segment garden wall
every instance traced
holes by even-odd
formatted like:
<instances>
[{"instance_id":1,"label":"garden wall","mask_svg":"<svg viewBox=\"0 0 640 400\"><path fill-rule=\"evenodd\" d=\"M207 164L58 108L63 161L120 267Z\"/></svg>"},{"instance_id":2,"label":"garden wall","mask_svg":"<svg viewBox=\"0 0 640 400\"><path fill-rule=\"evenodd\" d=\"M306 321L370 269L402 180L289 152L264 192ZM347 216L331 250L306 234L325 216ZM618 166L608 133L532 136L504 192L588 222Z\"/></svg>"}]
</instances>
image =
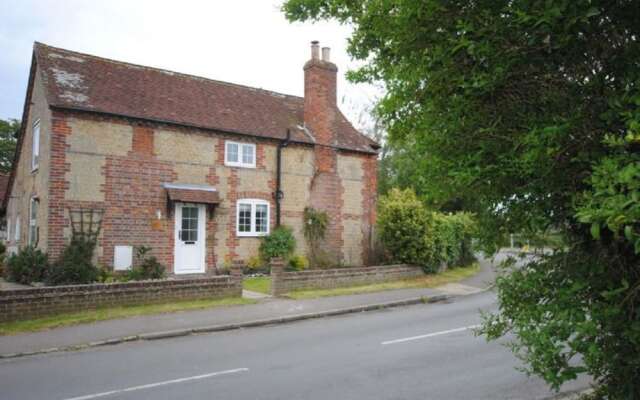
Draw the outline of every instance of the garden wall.
<instances>
[{"instance_id":1,"label":"garden wall","mask_svg":"<svg viewBox=\"0 0 640 400\"><path fill-rule=\"evenodd\" d=\"M185 300L210 299L241 296L242 290L242 274L234 272L230 275L215 276L187 279L175 279L140 281L132 282L61 286L7 290L0 290L0 322L4 322L50 315L58 313L75 312L107 306L129 305L155 303L165 303L172 300Z\"/></svg>"},{"instance_id":2,"label":"garden wall","mask_svg":"<svg viewBox=\"0 0 640 400\"><path fill-rule=\"evenodd\" d=\"M318 289L326 289L349 286L377 283L418 277L425 275L420 267L403 264L394 265L363 267L350 267L330 269L321 269L296 272L285 272L283 262L275 259L271 261L272 295L277 296L295 290Z\"/></svg>"}]
</instances>

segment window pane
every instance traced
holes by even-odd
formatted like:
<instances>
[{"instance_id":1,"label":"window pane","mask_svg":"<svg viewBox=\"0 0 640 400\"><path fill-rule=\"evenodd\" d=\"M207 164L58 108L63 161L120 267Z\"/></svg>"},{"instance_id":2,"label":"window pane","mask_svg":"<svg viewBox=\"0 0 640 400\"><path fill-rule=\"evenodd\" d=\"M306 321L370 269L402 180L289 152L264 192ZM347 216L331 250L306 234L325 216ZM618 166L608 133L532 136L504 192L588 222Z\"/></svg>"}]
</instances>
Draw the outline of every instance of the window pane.
<instances>
[{"instance_id":1,"label":"window pane","mask_svg":"<svg viewBox=\"0 0 640 400\"><path fill-rule=\"evenodd\" d=\"M239 204L238 225L238 232L251 232L251 204Z\"/></svg>"},{"instance_id":2,"label":"window pane","mask_svg":"<svg viewBox=\"0 0 640 400\"><path fill-rule=\"evenodd\" d=\"M31 220L34 221L35 221L37 217L38 203L40 203L36 200L32 200L31 203Z\"/></svg>"},{"instance_id":3,"label":"window pane","mask_svg":"<svg viewBox=\"0 0 640 400\"><path fill-rule=\"evenodd\" d=\"M238 144L234 143L227 143L227 148L226 146L227 154L227 161L232 162L238 162Z\"/></svg>"},{"instance_id":4,"label":"window pane","mask_svg":"<svg viewBox=\"0 0 640 400\"><path fill-rule=\"evenodd\" d=\"M181 239L186 242L189 241L197 241L198 233L198 207L183 207L182 210L181 231L182 229Z\"/></svg>"},{"instance_id":5,"label":"window pane","mask_svg":"<svg viewBox=\"0 0 640 400\"><path fill-rule=\"evenodd\" d=\"M263 204L257 204L256 207L255 223L256 227L256 232L261 233L267 233L268 222L267 217L267 212L268 206Z\"/></svg>"},{"instance_id":6,"label":"window pane","mask_svg":"<svg viewBox=\"0 0 640 400\"><path fill-rule=\"evenodd\" d=\"M255 147L252 145L243 145L242 148L242 161L244 164L248 164L253 165L254 161L254 153Z\"/></svg>"}]
</instances>

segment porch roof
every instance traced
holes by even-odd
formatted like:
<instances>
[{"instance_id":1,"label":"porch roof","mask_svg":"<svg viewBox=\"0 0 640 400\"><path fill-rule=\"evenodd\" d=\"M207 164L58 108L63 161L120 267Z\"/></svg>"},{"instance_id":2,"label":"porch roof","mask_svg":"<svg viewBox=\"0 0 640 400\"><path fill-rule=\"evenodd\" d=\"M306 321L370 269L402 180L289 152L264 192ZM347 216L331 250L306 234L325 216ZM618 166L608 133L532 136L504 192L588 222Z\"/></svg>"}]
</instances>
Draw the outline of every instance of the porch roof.
<instances>
[{"instance_id":1,"label":"porch roof","mask_svg":"<svg viewBox=\"0 0 640 400\"><path fill-rule=\"evenodd\" d=\"M220 203L220 199L218 191L213 186L199 185L175 184L166 183L162 185L166 189L169 200L173 202L179 202L196 203L216 205Z\"/></svg>"}]
</instances>

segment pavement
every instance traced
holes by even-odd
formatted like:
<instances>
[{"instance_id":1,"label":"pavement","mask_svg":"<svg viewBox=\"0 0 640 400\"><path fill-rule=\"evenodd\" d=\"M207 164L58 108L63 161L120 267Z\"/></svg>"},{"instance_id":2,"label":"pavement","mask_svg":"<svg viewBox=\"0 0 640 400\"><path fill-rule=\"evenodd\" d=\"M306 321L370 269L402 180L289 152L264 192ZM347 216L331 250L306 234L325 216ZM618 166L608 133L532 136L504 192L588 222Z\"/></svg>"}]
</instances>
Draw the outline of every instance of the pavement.
<instances>
[{"instance_id":1,"label":"pavement","mask_svg":"<svg viewBox=\"0 0 640 400\"><path fill-rule=\"evenodd\" d=\"M159 341L144 341L92 348L74 352L63 352L0 360L0 398L29 400L42 399L68 400L117 399L123 400L160 399L343 399L347 400L366 399L396 400L407 399L453 400L462 399L546 399L554 395L540 379L528 376L517 369L521 363L503 343L488 342L474 334L473 327L480 323L479 310L490 311L496 309L496 296L491 290L456 298L444 303L401 307L393 309L301 321L296 323L187 336ZM588 379L582 378L562 387L563 392L579 390L589 385Z\"/></svg>"},{"instance_id":2,"label":"pavement","mask_svg":"<svg viewBox=\"0 0 640 400\"><path fill-rule=\"evenodd\" d=\"M241 326L255 326L286 322L296 320L355 312L418 303L427 298L442 300L450 296L469 295L482 291L492 284L496 275L494 266L495 260L480 259L480 272L474 276L460 282L433 289L402 289L355 295L328 297L315 299L299 300L276 298L261 298L257 304L220 307L210 309L133 317L65 327L44 331L16 335L0 336L0 358L24 356L42 352L52 352L113 344L127 341L185 335L206 331L217 331L231 329ZM248 295L258 296L253 292Z\"/></svg>"}]
</instances>

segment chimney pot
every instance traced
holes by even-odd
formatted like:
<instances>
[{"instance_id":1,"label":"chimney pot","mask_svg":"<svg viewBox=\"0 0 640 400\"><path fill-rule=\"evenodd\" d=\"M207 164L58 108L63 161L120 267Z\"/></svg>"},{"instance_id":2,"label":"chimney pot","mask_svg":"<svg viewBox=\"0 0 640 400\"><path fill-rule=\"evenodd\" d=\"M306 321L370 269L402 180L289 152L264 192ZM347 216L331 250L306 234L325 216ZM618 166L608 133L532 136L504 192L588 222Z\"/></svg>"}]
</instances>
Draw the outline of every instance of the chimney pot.
<instances>
[{"instance_id":1,"label":"chimney pot","mask_svg":"<svg viewBox=\"0 0 640 400\"><path fill-rule=\"evenodd\" d=\"M322 61L329 62L330 62L330 48L328 47L323 47L322 50Z\"/></svg>"},{"instance_id":2,"label":"chimney pot","mask_svg":"<svg viewBox=\"0 0 640 400\"><path fill-rule=\"evenodd\" d=\"M315 40L311 42L311 52L312 60L318 60L319 58L319 42L316 40Z\"/></svg>"}]
</instances>

